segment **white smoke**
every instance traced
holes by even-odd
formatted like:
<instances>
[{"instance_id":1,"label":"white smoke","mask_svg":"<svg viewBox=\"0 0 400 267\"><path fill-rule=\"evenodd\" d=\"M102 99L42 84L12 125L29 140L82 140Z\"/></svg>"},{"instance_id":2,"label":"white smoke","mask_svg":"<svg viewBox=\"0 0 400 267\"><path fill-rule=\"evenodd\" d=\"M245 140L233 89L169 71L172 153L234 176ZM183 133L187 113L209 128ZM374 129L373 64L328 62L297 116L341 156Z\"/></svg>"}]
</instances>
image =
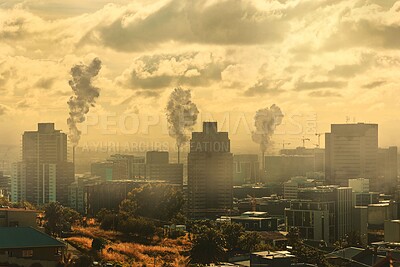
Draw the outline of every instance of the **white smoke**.
<instances>
[{"instance_id":1,"label":"white smoke","mask_svg":"<svg viewBox=\"0 0 400 267\"><path fill-rule=\"evenodd\" d=\"M88 65L82 64L76 65L71 68L71 72L72 79L68 82L75 94L69 98L68 105L70 110L69 117L67 121L69 128L69 138L71 142L74 147L78 145L81 136L81 132L76 125L85 121L85 116L89 111L90 107L93 107L97 98L99 97L99 93L100 89L92 85L92 79L97 76L101 68L101 62L99 58L94 58L92 62Z\"/></svg>"},{"instance_id":2,"label":"white smoke","mask_svg":"<svg viewBox=\"0 0 400 267\"><path fill-rule=\"evenodd\" d=\"M176 139L176 143L179 148L183 144L188 141L188 132L194 129L192 128L196 123L199 112L196 105L191 100L191 91L188 89L186 90L179 87L174 89L169 98L166 109L166 113L169 126L169 132L170 136Z\"/></svg>"},{"instance_id":3,"label":"white smoke","mask_svg":"<svg viewBox=\"0 0 400 267\"><path fill-rule=\"evenodd\" d=\"M255 128L256 130L252 132L252 138L254 142L260 144L260 150L264 153L270 145L272 136L274 133L276 127L281 124L282 120L284 116L281 110L277 105L273 104L270 108L266 108L258 110L254 118L255 122Z\"/></svg>"}]
</instances>

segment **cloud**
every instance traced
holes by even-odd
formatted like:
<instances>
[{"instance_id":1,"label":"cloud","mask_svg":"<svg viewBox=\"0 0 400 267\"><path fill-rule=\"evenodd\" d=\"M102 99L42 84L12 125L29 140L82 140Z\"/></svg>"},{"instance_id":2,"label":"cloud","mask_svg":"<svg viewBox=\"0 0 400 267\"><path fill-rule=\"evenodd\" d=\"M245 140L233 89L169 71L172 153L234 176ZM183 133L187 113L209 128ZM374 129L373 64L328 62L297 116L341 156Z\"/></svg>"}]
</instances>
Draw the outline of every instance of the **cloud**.
<instances>
[{"instance_id":1,"label":"cloud","mask_svg":"<svg viewBox=\"0 0 400 267\"><path fill-rule=\"evenodd\" d=\"M368 70L374 63L374 59L373 55L369 54L362 54L360 58L357 63L351 64L343 64L337 65L332 69L328 72L328 75L332 76L348 78L352 77L356 75L361 74Z\"/></svg>"},{"instance_id":2,"label":"cloud","mask_svg":"<svg viewBox=\"0 0 400 267\"><path fill-rule=\"evenodd\" d=\"M250 97L263 95L267 94L274 95L278 95L284 91L285 90L281 89L282 85L287 81L281 80L271 80L263 79L265 80L260 80L256 82L253 86L249 87L243 94Z\"/></svg>"},{"instance_id":3,"label":"cloud","mask_svg":"<svg viewBox=\"0 0 400 267\"><path fill-rule=\"evenodd\" d=\"M0 116L2 116L6 114L10 111L10 108L8 106L1 104L0 105Z\"/></svg>"},{"instance_id":4,"label":"cloud","mask_svg":"<svg viewBox=\"0 0 400 267\"><path fill-rule=\"evenodd\" d=\"M137 97L138 96L141 96L146 98L157 97L161 94L161 91L159 90L152 91L144 90L140 90L136 92Z\"/></svg>"},{"instance_id":5,"label":"cloud","mask_svg":"<svg viewBox=\"0 0 400 267\"><path fill-rule=\"evenodd\" d=\"M212 2L208 1L184 1L174 0L160 2L140 8L128 8L117 18L111 22L100 23L83 37L81 43L94 43L101 44L119 51L140 51L150 49L160 44L170 42L213 44L225 45L230 44L245 45L275 42L283 40L284 34L289 28L289 24L283 20L271 10L262 10L250 1L240 0L228 0Z\"/></svg>"},{"instance_id":6,"label":"cloud","mask_svg":"<svg viewBox=\"0 0 400 267\"><path fill-rule=\"evenodd\" d=\"M376 21L370 21L364 18L357 21L353 21L349 20L341 22L338 26L338 28L326 41L324 47L328 50L334 50L353 47L371 47L389 49L400 49L400 26L394 23L388 24ZM400 14L396 15L400 17Z\"/></svg>"},{"instance_id":7,"label":"cloud","mask_svg":"<svg viewBox=\"0 0 400 267\"><path fill-rule=\"evenodd\" d=\"M181 54L163 54L148 56L143 56L136 59L130 67L120 76L116 78L116 83L123 87L135 90L142 89L155 91L172 86L179 85L184 85L193 87L200 86L207 86L214 82L221 81L221 72L225 69L228 64L219 57L211 53L192 52ZM146 93L142 90L138 95L151 96L157 95L157 92Z\"/></svg>"},{"instance_id":8,"label":"cloud","mask_svg":"<svg viewBox=\"0 0 400 267\"><path fill-rule=\"evenodd\" d=\"M53 85L56 79L57 78L51 77L52 78L40 77L34 85L40 88L46 89L50 89Z\"/></svg>"},{"instance_id":9,"label":"cloud","mask_svg":"<svg viewBox=\"0 0 400 267\"><path fill-rule=\"evenodd\" d=\"M323 90L325 91L314 91L309 93L308 95L312 97L325 97L323 98L330 97L341 97L341 94L337 93L338 92L334 92L327 90Z\"/></svg>"},{"instance_id":10,"label":"cloud","mask_svg":"<svg viewBox=\"0 0 400 267\"><path fill-rule=\"evenodd\" d=\"M368 89L372 89L378 87L379 87L387 82L385 81L373 81L375 82L371 82L364 85L361 87Z\"/></svg>"},{"instance_id":11,"label":"cloud","mask_svg":"<svg viewBox=\"0 0 400 267\"><path fill-rule=\"evenodd\" d=\"M299 91L308 90L322 89L329 88L335 88L339 89L344 87L347 86L347 82L343 81L332 80L316 81L303 81L303 79L300 79L295 85L295 89Z\"/></svg>"}]
</instances>

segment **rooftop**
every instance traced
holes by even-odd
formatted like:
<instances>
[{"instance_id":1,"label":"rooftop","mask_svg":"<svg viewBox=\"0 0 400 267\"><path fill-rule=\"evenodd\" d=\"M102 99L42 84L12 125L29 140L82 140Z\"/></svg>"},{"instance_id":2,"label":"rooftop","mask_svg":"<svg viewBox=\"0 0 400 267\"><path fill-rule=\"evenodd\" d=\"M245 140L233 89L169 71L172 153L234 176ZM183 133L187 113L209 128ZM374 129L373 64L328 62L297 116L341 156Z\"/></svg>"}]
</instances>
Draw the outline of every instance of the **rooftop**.
<instances>
[{"instance_id":1,"label":"rooftop","mask_svg":"<svg viewBox=\"0 0 400 267\"><path fill-rule=\"evenodd\" d=\"M0 227L0 249L21 248L27 248L50 247L61 247L65 246L65 244L48 235L37 230L31 227Z\"/></svg>"},{"instance_id":2,"label":"rooftop","mask_svg":"<svg viewBox=\"0 0 400 267\"><path fill-rule=\"evenodd\" d=\"M14 208L4 207L0 207L0 211L10 211L25 212L36 212L34 213L40 212L36 210L32 210L20 208Z\"/></svg>"},{"instance_id":3,"label":"rooftop","mask_svg":"<svg viewBox=\"0 0 400 267\"><path fill-rule=\"evenodd\" d=\"M292 258L296 257L289 252L289 251L264 251L260 252L256 252L252 253L254 255L261 256L261 257L266 259L268 258L272 259L277 258Z\"/></svg>"}]
</instances>

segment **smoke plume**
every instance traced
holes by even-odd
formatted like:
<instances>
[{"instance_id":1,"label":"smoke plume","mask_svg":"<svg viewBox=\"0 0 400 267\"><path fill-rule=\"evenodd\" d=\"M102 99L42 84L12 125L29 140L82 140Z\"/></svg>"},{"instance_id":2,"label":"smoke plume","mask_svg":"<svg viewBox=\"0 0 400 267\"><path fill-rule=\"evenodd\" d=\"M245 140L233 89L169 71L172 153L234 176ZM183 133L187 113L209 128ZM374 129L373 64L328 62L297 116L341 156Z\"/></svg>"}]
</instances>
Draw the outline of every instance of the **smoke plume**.
<instances>
[{"instance_id":1,"label":"smoke plume","mask_svg":"<svg viewBox=\"0 0 400 267\"><path fill-rule=\"evenodd\" d=\"M81 136L81 132L76 125L85 121L85 116L89 111L90 107L94 106L96 98L98 98L100 89L92 85L92 79L97 76L101 68L101 62L99 58L94 58L92 62L88 65L82 64L76 65L71 68L71 74L72 78L69 82L70 86L74 92L74 95L69 98L68 105L70 110L69 117L67 121L69 128L69 138L75 148L78 144Z\"/></svg>"},{"instance_id":2,"label":"smoke plume","mask_svg":"<svg viewBox=\"0 0 400 267\"><path fill-rule=\"evenodd\" d=\"M260 144L260 150L264 153L270 145L272 136L274 133L276 126L280 125L284 116L281 110L277 105L273 104L270 108L266 108L258 110L254 118L255 122L255 126L256 130L252 132L252 138L254 142Z\"/></svg>"},{"instance_id":3,"label":"smoke plume","mask_svg":"<svg viewBox=\"0 0 400 267\"><path fill-rule=\"evenodd\" d=\"M166 109L166 113L169 126L169 132L170 136L175 138L178 148L183 144L188 141L187 132L192 130L196 123L199 112L196 105L191 101L191 93L190 89L186 90L179 87L174 89L170 96Z\"/></svg>"}]
</instances>

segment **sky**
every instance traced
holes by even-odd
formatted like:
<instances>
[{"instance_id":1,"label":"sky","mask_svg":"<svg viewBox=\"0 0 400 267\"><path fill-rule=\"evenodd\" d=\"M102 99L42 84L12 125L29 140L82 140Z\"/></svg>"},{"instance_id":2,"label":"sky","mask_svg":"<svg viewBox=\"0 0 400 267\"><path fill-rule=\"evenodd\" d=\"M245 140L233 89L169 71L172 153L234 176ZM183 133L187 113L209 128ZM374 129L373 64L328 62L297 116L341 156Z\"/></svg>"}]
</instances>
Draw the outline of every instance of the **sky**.
<instances>
[{"instance_id":1,"label":"sky","mask_svg":"<svg viewBox=\"0 0 400 267\"><path fill-rule=\"evenodd\" d=\"M275 104L280 107L284 115L282 123L275 131L271 152L283 147L301 146L303 135L309 148L318 145L317 133L329 132L331 123L362 122L379 124L379 146L400 145L400 93L400 1L388 0L188 0L151 0L121 1L93 0L88 1L24 0L0 0L0 144L20 145L22 131L36 129L37 122L56 122L56 128L68 133L67 119L69 115L68 100L74 94L69 84L71 68L77 64L89 64L96 57L102 61L101 70L92 83L100 89L100 95L87 115L86 121L78 126L82 132L80 146L162 146L167 149L174 148L174 140L168 134L165 110L169 95L176 86L192 90L192 100L200 110L196 131L201 130L201 121L217 120L221 130L229 131L234 153L257 153L259 146L251 141L255 111ZM319 145L324 146L323 135Z\"/></svg>"}]
</instances>

